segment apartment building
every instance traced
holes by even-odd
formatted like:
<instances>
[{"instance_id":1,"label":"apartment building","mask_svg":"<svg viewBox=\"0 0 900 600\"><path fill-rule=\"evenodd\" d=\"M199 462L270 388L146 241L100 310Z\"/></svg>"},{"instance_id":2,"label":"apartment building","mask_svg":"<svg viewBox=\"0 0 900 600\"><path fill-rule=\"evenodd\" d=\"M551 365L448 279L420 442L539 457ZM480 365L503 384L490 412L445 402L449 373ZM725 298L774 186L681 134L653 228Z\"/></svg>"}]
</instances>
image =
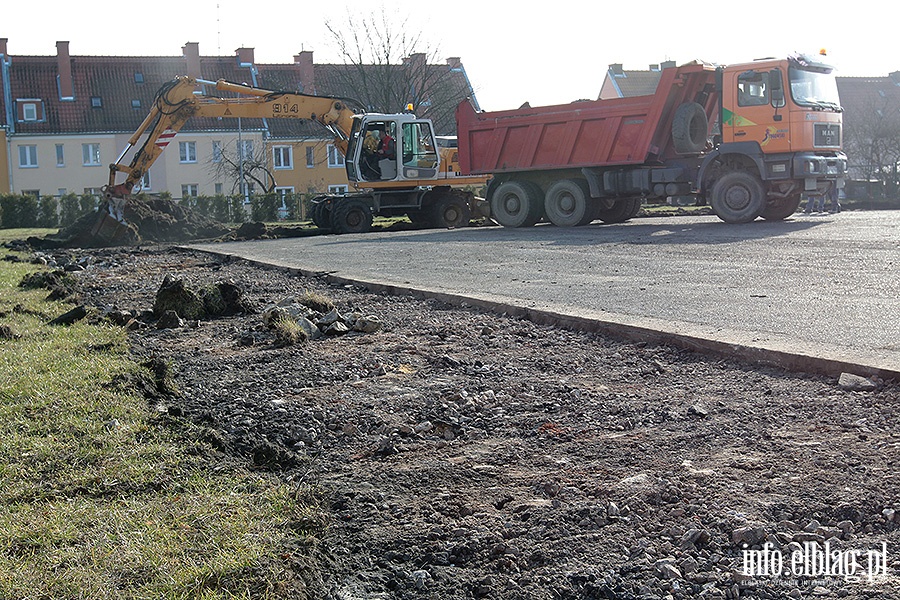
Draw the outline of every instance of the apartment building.
<instances>
[{"instance_id":1,"label":"apartment building","mask_svg":"<svg viewBox=\"0 0 900 600\"><path fill-rule=\"evenodd\" d=\"M160 87L180 74L211 81L222 79L268 89L341 97L355 96L357 91L348 87L349 78L340 75L353 68L347 65L313 64L313 52L303 51L286 64L256 64L253 48L238 48L232 56L200 56L199 44L188 42L177 56L84 56L71 54L69 41L57 42L55 56L18 56L10 53L8 38L0 38L0 185L0 191L45 195L96 193L109 181L109 164L115 162L150 109ZM150 169L139 189L151 193L167 191L174 197L238 193L238 181L221 166L242 156L259 161L274 178L274 189L282 193L341 192L349 189L342 157L327 132L313 122L290 119L197 119L188 122ZM458 57L442 65L424 65L427 70L446 72L455 87L455 100L474 95ZM442 118L435 124L441 134L455 134L453 119ZM422 63L422 54L409 58ZM419 103L427 109L433 102Z\"/></svg>"}]
</instances>

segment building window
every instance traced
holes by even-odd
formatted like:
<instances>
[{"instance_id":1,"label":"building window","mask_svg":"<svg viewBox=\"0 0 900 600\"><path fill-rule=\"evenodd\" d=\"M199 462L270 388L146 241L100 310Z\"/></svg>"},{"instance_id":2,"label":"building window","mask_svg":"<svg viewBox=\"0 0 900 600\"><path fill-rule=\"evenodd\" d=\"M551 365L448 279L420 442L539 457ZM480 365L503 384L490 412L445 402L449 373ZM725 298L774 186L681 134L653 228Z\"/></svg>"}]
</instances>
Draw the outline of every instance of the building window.
<instances>
[{"instance_id":1,"label":"building window","mask_svg":"<svg viewBox=\"0 0 900 600\"><path fill-rule=\"evenodd\" d=\"M65 165L64 148L64 144L55 144L56 159L56 163L57 167L64 167Z\"/></svg>"},{"instance_id":2,"label":"building window","mask_svg":"<svg viewBox=\"0 0 900 600\"><path fill-rule=\"evenodd\" d=\"M136 184L133 189L134 193L149 191L151 188L151 184L150 173L148 170Z\"/></svg>"},{"instance_id":3,"label":"building window","mask_svg":"<svg viewBox=\"0 0 900 600\"><path fill-rule=\"evenodd\" d=\"M36 103L24 103L23 106L23 121L38 121L37 107Z\"/></svg>"},{"instance_id":4,"label":"building window","mask_svg":"<svg viewBox=\"0 0 900 600\"><path fill-rule=\"evenodd\" d=\"M144 77L142 73L140 72L135 72L134 75L134 79L135 83L141 84L144 83Z\"/></svg>"},{"instance_id":5,"label":"building window","mask_svg":"<svg viewBox=\"0 0 900 600\"><path fill-rule=\"evenodd\" d=\"M40 190L23 190L21 195L30 196L31 196L35 198L40 198Z\"/></svg>"},{"instance_id":6,"label":"building window","mask_svg":"<svg viewBox=\"0 0 900 600\"><path fill-rule=\"evenodd\" d=\"M38 168L37 145L19 145L19 168Z\"/></svg>"},{"instance_id":7,"label":"building window","mask_svg":"<svg viewBox=\"0 0 900 600\"><path fill-rule=\"evenodd\" d=\"M138 110L136 109L141 109L141 101L138 99L133 99L131 102L132 108Z\"/></svg>"},{"instance_id":8,"label":"building window","mask_svg":"<svg viewBox=\"0 0 900 600\"><path fill-rule=\"evenodd\" d=\"M58 192L56 196L61 197L67 194L67 188L58 188Z\"/></svg>"},{"instance_id":9,"label":"building window","mask_svg":"<svg viewBox=\"0 0 900 600\"><path fill-rule=\"evenodd\" d=\"M315 165L315 154L314 150L315 150L313 146L306 146L306 164L307 168L313 168Z\"/></svg>"},{"instance_id":10,"label":"building window","mask_svg":"<svg viewBox=\"0 0 900 600\"><path fill-rule=\"evenodd\" d=\"M215 183L214 186L214 193L217 195L221 195L224 193L223 190L223 184L221 183Z\"/></svg>"},{"instance_id":11,"label":"building window","mask_svg":"<svg viewBox=\"0 0 900 600\"><path fill-rule=\"evenodd\" d=\"M343 168L345 163L344 162L344 158L337 147L335 145L329 144L327 148L328 156L328 168Z\"/></svg>"},{"instance_id":12,"label":"building window","mask_svg":"<svg viewBox=\"0 0 900 600\"><path fill-rule=\"evenodd\" d=\"M251 159L253 156L253 145L252 140L242 140L238 142L237 149L238 159Z\"/></svg>"},{"instance_id":13,"label":"building window","mask_svg":"<svg viewBox=\"0 0 900 600\"><path fill-rule=\"evenodd\" d=\"M84 194L92 196L98 199L102 196L102 192L101 188L88 187L90 188L84 188Z\"/></svg>"},{"instance_id":14,"label":"building window","mask_svg":"<svg viewBox=\"0 0 900 600\"><path fill-rule=\"evenodd\" d=\"M328 193L330 194L343 195L347 194L348 190L348 185L328 185Z\"/></svg>"},{"instance_id":15,"label":"building window","mask_svg":"<svg viewBox=\"0 0 900 600\"><path fill-rule=\"evenodd\" d=\"M179 142L180 163L197 163L196 142L188 141L190 142Z\"/></svg>"},{"instance_id":16,"label":"building window","mask_svg":"<svg viewBox=\"0 0 900 600\"><path fill-rule=\"evenodd\" d=\"M100 144L90 143L92 144L82 144L83 156L83 166L98 166L101 164L100 153Z\"/></svg>"},{"instance_id":17,"label":"building window","mask_svg":"<svg viewBox=\"0 0 900 600\"><path fill-rule=\"evenodd\" d=\"M199 184L184 184L181 186L182 192L182 198L193 197L199 196Z\"/></svg>"},{"instance_id":18,"label":"building window","mask_svg":"<svg viewBox=\"0 0 900 600\"><path fill-rule=\"evenodd\" d=\"M102 98L98 96L92 96L90 100L91 102L91 107L94 108L101 108L102 106Z\"/></svg>"},{"instance_id":19,"label":"building window","mask_svg":"<svg viewBox=\"0 0 900 600\"><path fill-rule=\"evenodd\" d=\"M221 163L223 159L223 148L221 140L212 140L212 161L215 163Z\"/></svg>"},{"instance_id":20,"label":"building window","mask_svg":"<svg viewBox=\"0 0 900 600\"><path fill-rule=\"evenodd\" d=\"M292 156L292 146L273 146L274 164L274 168L279 169L293 169Z\"/></svg>"}]
</instances>

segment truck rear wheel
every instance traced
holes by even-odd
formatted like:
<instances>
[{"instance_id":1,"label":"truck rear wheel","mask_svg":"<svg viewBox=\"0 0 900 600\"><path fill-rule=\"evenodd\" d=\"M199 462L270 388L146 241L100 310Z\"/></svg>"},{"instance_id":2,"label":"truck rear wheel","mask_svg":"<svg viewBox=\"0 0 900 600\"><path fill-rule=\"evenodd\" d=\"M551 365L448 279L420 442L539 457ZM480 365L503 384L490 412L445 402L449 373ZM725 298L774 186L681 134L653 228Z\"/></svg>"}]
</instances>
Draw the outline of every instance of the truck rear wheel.
<instances>
[{"instance_id":1,"label":"truck rear wheel","mask_svg":"<svg viewBox=\"0 0 900 600\"><path fill-rule=\"evenodd\" d=\"M344 199L342 200L337 200L333 206L332 213L331 225L334 231L338 233L362 233L370 231L373 219L372 213L367 203L358 199Z\"/></svg>"},{"instance_id":2,"label":"truck rear wheel","mask_svg":"<svg viewBox=\"0 0 900 600\"><path fill-rule=\"evenodd\" d=\"M801 194L794 194L796 195L786 197L767 204L761 213L761 217L767 220L774 221L783 220L795 213L800 205L801 199Z\"/></svg>"},{"instance_id":3,"label":"truck rear wheel","mask_svg":"<svg viewBox=\"0 0 900 600\"><path fill-rule=\"evenodd\" d=\"M634 216L640 211L641 205L641 198L627 198L616 201L611 208L605 208L601 207L597 212L597 217L605 223L611 224L625 222Z\"/></svg>"},{"instance_id":4,"label":"truck rear wheel","mask_svg":"<svg viewBox=\"0 0 900 600\"><path fill-rule=\"evenodd\" d=\"M505 227L530 227L537 223L543 216L543 198L539 187L531 182L511 180L501 183L494 192L490 202L491 206L491 217Z\"/></svg>"},{"instance_id":5,"label":"truck rear wheel","mask_svg":"<svg viewBox=\"0 0 900 600\"><path fill-rule=\"evenodd\" d=\"M725 222L737 224L750 222L756 219L762 212L765 207L765 191L762 183L757 176L743 171L736 171L725 174L713 185L711 205L716 215Z\"/></svg>"},{"instance_id":6,"label":"truck rear wheel","mask_svg":"<svg viewBox=\"0 0 900 600\"><path fill-rule=\"evenodd\" d=\"M595 206L590 199L590 194L587 182L580 180L563 179L555 182L547 190L544 200L544 209L547 219L556 226L564 227L583 226L594 220L596 212Z\"/></svg>"},{"instance_id":7,"label":"truck rear wheel","mask_svg":"<svg viewBox=\"0 0 900 600\"><path fill-rule=\"evenodd\" d=\"M702 152L706 147L708 132L708 120L704 107L697 103L691 102L682 104L677 108L673 117L672 130L673 147L678 154L696 154Z\"/></svg>"}]
</instances>

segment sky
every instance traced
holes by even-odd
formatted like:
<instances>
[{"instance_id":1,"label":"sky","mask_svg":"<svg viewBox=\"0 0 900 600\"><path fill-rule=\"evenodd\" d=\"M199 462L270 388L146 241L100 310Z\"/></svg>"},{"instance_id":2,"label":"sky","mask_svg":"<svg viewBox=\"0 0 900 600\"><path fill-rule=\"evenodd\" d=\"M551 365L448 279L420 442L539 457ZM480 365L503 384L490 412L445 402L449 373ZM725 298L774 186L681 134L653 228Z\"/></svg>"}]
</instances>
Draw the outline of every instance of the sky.
<instances>
[{"instance_id":1,"label":"sky","mask_svg":"<svg viewBox=\"0 0 900 600\"><path fill-rule=\"evenodd\" d=\"M404 30L421 36L420 50L442 59L460 56L482 110L514 109L527 100L534 106L597 98L609 63L622 63L625 69L647 69L649 65L671 59L680 64L696 59L718 64L731 64L796 52L815 53L826 48L829 60L842 76L883 76L900 69L900 53L895 52L897 10L878 0L800 2L789 0L759 0L754 3L735 3L646 0L640 2L572 1L543 2L452 0L435 3L407 0L249 3L244 0L159 0L149 3L102 0L83 2L45 0L38 14L31 3L18 0L7 3L0 26L0 38L8 38L8 52L14 61L16 55L55 55L56 41L69 41L71 55L177 56L186 42L198 42L201 55L231 55L239 47L254 47L256 63L288 63L301 50L313 50L315 63L343 62L325 22L350 30L348 24L362 17L385 15Z\"/></svg>"}]
</instances>

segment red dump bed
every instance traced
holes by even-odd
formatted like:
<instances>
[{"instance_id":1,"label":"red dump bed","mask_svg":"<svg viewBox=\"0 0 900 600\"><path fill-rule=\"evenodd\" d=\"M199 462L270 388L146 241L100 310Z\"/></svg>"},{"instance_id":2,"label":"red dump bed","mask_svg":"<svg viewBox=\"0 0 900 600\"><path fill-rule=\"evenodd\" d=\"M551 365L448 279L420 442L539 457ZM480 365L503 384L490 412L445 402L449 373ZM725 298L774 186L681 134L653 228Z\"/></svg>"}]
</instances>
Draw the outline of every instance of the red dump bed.
<instances>
[{"instance_id":1,"label":"red dump bed","mask_svg":"<svg viewBox=\"0 0 900 600\"><path fill-rule=\"evenodd\" d=\"M705 98L707 114L713 123L717 97L714 91L715 69L710 65L691 64L663 70L655 95L577 102L570 104L492 112L476 112L469 101L461 102L456 111L461 172L465 174L482 174L564 168L643 164L656 159L675 156L671 146L671 127L675 109L683 103L696 101L704 89L710 93Z\"/></svg>"}]
</instances>

